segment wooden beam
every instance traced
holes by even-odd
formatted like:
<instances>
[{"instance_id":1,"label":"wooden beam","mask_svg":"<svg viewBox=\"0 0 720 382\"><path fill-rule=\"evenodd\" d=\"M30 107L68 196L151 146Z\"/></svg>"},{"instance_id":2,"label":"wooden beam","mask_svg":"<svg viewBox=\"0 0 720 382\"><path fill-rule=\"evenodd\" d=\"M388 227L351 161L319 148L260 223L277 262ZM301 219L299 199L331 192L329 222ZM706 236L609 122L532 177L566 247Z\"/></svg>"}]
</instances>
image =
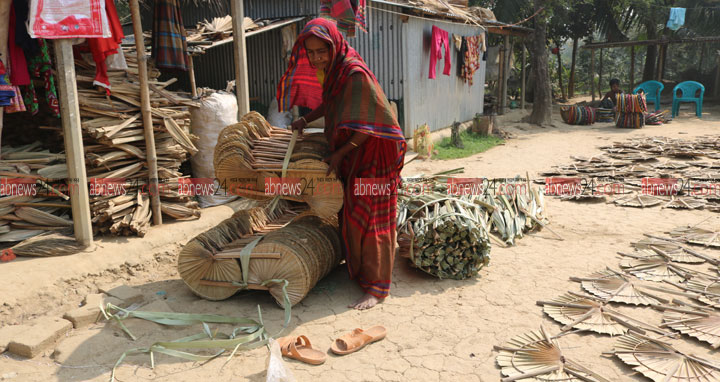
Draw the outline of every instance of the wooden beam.
<instances>
[{"instance_id":1,"label":"wooden beam","mask_svg":"<svg viewBox=\"0 0 720 382\"><path fill-rule=\"evenodd\" d=\"M658 53L656 69L656 80L660 82L662 81L663 53L663 47L665 47L661 45L660 47L659 45Z\"/></svg>"},{"instance_id":2,"label":"wooden beam","mask_svg":"<svg viewBox=\"0 0 720 382\"><path fill-rule=\"evenodd\" d=\"M488 33L495 34L510 36L524 37L530 34L529 32L523 32L515 31L511 29L507 28L495 27L487 27L487 29Z\"/></svg>"},{"instance_id":3,"label":"wooden beam","mask_svg":"<svg viewBox=\"0 0 720 382\"><path fill-rule=\"evenodd\" d=\"M504 45L499 48L498 63L498 67L497 90L497 100L496 107L498 115L504 115L503 102L503 80L504 76L503 72L505 67L504 63L505 57L505 47Z\"/></svg>"},{"instance_id":4,"label":"wooden beam","mask_svg":"<svg viewBox=\"0 0 720 382\"><path fill-rule=\"evenodd\" d=\"M244 0L230 0L231 4L231 11L233 31L235 78L235 84L238 107L238 119L250 112L249 99L249 87L246 50L245 30L243 26L244 18Z\"/></svg>"},{"instance_id":5,"label":"wooden beam","mask_svg":"<svg viewBox=\"0 0 720 382\"><path fill-rule=\"evenodd\" d=\"M631 55L630 70L630 80L629 78L630 84L630 90L631 92L634 88L634 84L635 84L634 80L635 68L635 46L631 46L630 52L631 51L630 57Z\"/></svg>"},{"instance_id":6,"label":"wooden beam","mask_svg":"<svg viewBox=\"0 0 720 382\"><path fill-rule=\"evenodd\" d=\"M141 111L144 129L146 150L146 158L148 166L148 182L153 221L153 225L162 225L162 219L161 206L158 183L158 170L152 117L150 107L150 100L147 69L147 57L145 53L144 39L137 36L143 36L139 4L137 0L129 0L129 4L130 8L135 39L138 67L138 73L141 96Z\"/></svg>"},{"instance_id":7,"label":"wooden beam","mask_svg":"<svg viewBox=\"0 0 720 382\"><path fill-rule=\"evenodd\" d=\"M501 102L503 113L504 114L507 109L508 87L508 77L510 69L510 62L512 58L512 47L510 43L510 35L504 35L504 47L505 51L504 56L504 62L502 84L502 102Z\"/></svg>"},{"instance_id":8,"label":"wooden beam","mask_svg":"<svg viewBox=\"0 0 720 382\"><path fill-rule=\"evenodd\" d=\"M700 37L676 39L672 40L659 39L636 41L615 42L597 43L586 44L580 49L592 49L620 47L656 45L679 44L697 43L720 42L720 36L707 36L705 37Z\"/></svg>"},{"instance_id":9,"label":"wooden beam","mask_svg":"<svg viewBox=\"0 0 720 382\"><path fill-rule=\"evenodd\" d=\"M714 90L714 96L717 97L720 95L720 51L716 52L717 57L716 59L717 63L715 79Z\"/></svg>"},{"instance_id":10,"label":"wooden beam","mask_svg":"<svg viewBox=\"0 0 720 382\"><path fill-rule=\"evenodd\" d=\"M524 43L521 44L522 54L522 58L521 81L521 99L520 103L521 107L521 111L525 109L526 84L526 67L527 53L526 48Z\"/></svg>"},{"instance_id":11,"label":"wooden beam","mask_svg":"<svg viewBox=\"0 0 720 382\"><path fill-rule=\"evenodd\" d=\"M595 97L594 75L595 73L595 49L592 49L591 52L590 76L590 81L592 100L594 102L596 98Z\"/></svg>"},{"instance_id":12,"label":"wooden beam","mask_svg":"<svg viewBox=\"0 0 720 382\"><path fill-rule=\"evenodd\" d=\"M85 159L79 105L72 45L72 40L66 39L53 40L57 67L59 101L64 138L64 142L68 172L68 185L73 219L74 235L79 244L86 247L92 246L93 241L92 226L90 212L88 183L85 165Z\"/></svg>"},{"instance_id":13,"label":"wooden beam","mask_svg":"<svg viewBox=\"0 0 720 382\"><path fill-rule=\"evenodd\" d=\"M602 90L603 84L602 79L603 81L603 49L600 49L599 56L599 74L598 89L598 93L601 100L603 97Z\"/></svg>"},{"instance_id":14,"label":"wooden beam","mask_svg":"<svg viewBox=\"0 0 720 382\"><path fill-rule=\"evenodd\" d=\"M188 61L188 72L191 90L191 95L194 99L195 98L197 97L197 93L196 80L195 76L193 59L192 55L187 55Z\"/></svg>"}]
</instances>

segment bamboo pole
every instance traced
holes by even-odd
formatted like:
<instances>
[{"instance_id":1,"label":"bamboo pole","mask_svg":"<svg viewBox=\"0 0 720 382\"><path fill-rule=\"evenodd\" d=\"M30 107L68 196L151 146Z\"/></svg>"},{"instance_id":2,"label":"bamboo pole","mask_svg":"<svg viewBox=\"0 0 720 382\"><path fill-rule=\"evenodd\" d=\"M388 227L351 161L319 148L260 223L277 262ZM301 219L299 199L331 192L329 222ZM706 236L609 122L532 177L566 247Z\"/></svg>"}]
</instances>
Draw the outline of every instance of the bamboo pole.
<instances>
[{"instance_id":1,"label":"bamboo pole","mask_svg":"<svg viewBox=\"0 0 720 382\"><path fill-rule=\"evenodd\" d=\"M230 0L231 4L231 11L233 31L234 58L235 74L235 84L238 107L238 120L250 111L249 100L249 87L247 63L245 31L243 26L244 22L244 0Z\"/></svg>"},{"instance_id":2,"label":"bamboo pole","mask_svg":"<svg viewBox=\"0 0 720 382\"><path fill-rule=\"evenodd\" d=\"M631 50L630 48L631 53L630 74L630 86L631 92L633 88L634 90L635 82L634 78L635 70L635 46L631 46Z\"/></svg>"},{"instance_id":3,"label":"bamboo pole","mask_svg":"<svg viewBox=\"0 0 720 382\"><path fill-rule=\"evenodd\" d=\"M596 98L595 97L594 75L595 69L595 49L591 49L591 54L590 75L590 85L591 89L592 101L594 102Z\"/></svg>"},{"instance_id":4,"label":"bamboo pole","mask_svg":"<svg viewBox=\"0 0 720 382\"><path fill-rule=\"evenodd\" d=\"M510 35L504 35L504 51L505 49L504 58L504 63L502 85L502 101L501 103L503 111L503 115L507 108L508 78L508 74L510 70L510 64L512 53L512 48L510 42Z\"/></svg>"},{"instance_id":5,"label":"bamboo pole","mask_svg":"<svg viewBox=\"0 0 720 382\"><path fill-rule=\"evenodd\" d=\"M54 41L58 80L58 85L62 126L64 135L64 142L68 172L68 185L71 192L70 198L75 238L79 244L85 247L92 247L93 239L92 226L90 212L88 182L86 172L81 124L73 53L71 39L59 39Z\"/></svg>"},{"instance_id":6,"label":"bamboo pole","mask_svg":"<svg viewBox=\"0 0 720 382\"><path fill-rule=\"evenodd\" d=\"M598 93L601 100L603 97L602 91L603 83L602 81L603 77L603 50L601 47L599 55L599 74L598 89Z\"/></svg>"},{"instance_id":7,"label":"bamboo pole","mask_svg":"<svg viewBox=\"0 0 720 382\"><path fill-rule=\"evenodd\" d=\"M527 53L526 48L523 42L521 46L522 52L522 58L521 81L522 79L521 86L521 110L525 110L526 78L526 67Z\"/></svg>"},{"instance_id":8,"label":"bamboo pole","mask_svg":"<svg viewBox=\"0 0 720 382\"><path fill-rule=\"evenodd\" d=\"M193 59L192 55L188 55L188 71L191 89L191 94L193 98L197 98L197 93L196 80L195 76Z\"/></svg>"},{"instance_id":9,"label":"bamboo pole","mask_svg":"<svg viewBox=\"0 0 720 382\"><path fill-rule=\"evenodd\" d=\"M149 175L148 182L153 220L153 224L158 225L162 225L161 205L158 184L158 168L152 117L150 109L150 99L148 83L147 65L144 42L139 5L138 0L129 0L131 14L136 47L138 67L138 75L140 84L141 108L145 137L146 149L146 157L148 165Z\"/></svg>"},{"instance_id":10,"label":"bamboo pole","mask_svg":"<svg viewBox=\"0 0 720 382\"><path fill-rule=\"evenodd\" d=\"M504 115L503 100L503 84L505 64L505 46L503 45L500 49L499 53L498 62L498 67L497 92L497 115Z\"/></svg>"}]
</instances>

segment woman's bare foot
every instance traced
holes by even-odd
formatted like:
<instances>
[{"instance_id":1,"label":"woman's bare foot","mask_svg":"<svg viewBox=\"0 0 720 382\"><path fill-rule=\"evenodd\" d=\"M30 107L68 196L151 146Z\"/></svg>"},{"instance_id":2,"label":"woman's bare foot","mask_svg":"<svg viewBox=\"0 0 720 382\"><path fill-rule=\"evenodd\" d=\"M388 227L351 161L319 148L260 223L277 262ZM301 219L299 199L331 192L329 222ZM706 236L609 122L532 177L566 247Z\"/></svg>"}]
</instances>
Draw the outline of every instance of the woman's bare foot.
<instances>
[{"instance_id":1,"label":"woman's bare foot","mask_svg":"<svg viewBox=\"0 0 720 382\"><path fill-rule=\"evenodd\" d=\"M366 293L359 299L355 303L348 306L349 308L353 308L359 310L364 310L372 308L380 302L380 299L370 294Z\"/></svg>"}]
</instances>

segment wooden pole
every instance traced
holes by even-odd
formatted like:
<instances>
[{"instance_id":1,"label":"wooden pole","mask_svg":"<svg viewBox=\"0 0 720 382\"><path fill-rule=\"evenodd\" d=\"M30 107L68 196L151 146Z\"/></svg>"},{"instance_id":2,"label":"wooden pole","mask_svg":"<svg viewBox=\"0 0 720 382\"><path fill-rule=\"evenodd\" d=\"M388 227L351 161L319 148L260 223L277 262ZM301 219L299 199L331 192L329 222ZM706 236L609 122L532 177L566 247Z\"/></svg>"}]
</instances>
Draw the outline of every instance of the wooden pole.
<instances>
[{"instance_id":1,"label":"wooden pole","mask_svg":"<svg viewBox=\"0 0 720 382\"><path fill-rule=\"evenodd\" d=\"M3 21L0 24L0 58L7 69L10 65L9 58L8 37L9 33L9 26L10 8L13 2L9 1L0 1L0 21ZM3 118L4 108L0 106L0 141L1 143L1 138L3 126Z\"/></svg>"},{"instance_id":2,"label":"wooden pole","mask_svg":"<svg viewBox=\"0 0 720 382\"><path fill-rule=\"evenodd\" d=\"M717 63L715 80L714 91L714 96L717 97L720 95L720 51L716 51L717 56L717 60L716 58Z\"/></svg>"},{"instance_id":3,"label":"wooden pole","mask_svg":"<svg viewBox=\"0 0 720 382\"><path fill-rule=\"evenodd\" d=\"M595 49L591 49L591 54L590 75L590 85L591 89L592 101L594 102L596 98L595 97L594 75L595 69Z\"/></svg>"},{"instance_id":4,"label":"wooden pole","mask_svg":"<svg viewBox=\"0 0 720 382\"><path fill-rule=\"evenodd\" d=\"M601 47L600 51L599 60L599 72L598 91L600 99L604 98L603 97L602 91L603 85L602 78L603 80L603 50Z\"/></svg>"},{"instance_id":5,"label":"wooden pole","mask_svg":"<svg viewBox=\"0 0 720 382\"><path fill-rule=\"evenodd\" d=\"M64 135L64 142L68 172L68 186L73 218L74 234L79 244L89 248L93 242L92 226L90 212L88 183L85 165L85 157L82 134L74 61L72 45L72 41L68 39L59 39L54 41L58 80L58 86L62 127Z\"/></svg>"},{"instance_id":6,"label":"wooden pole","mask_svg":"<svg viewBox=\"0 0 720 382\"><path fill-rule=\"evenodd\" d=\"M197 91L195 74L194 69L193 59L192 55L188 55L188 71L191 89L191 94L193 98L197 98Z\"/></svg>"},{"instance_id":7,"label":"wooden pole","mask_svg":"<svg viewBox=\"0 0 720 382\"><path fill-rule=\"evenodd\" d=\"M631 92L634 88L635 84L634 78L635 70L635 46L631 46L631 52L630 73L630 90Z\"/></svg>"},{"instance_id":8,"label":"wooden pole","mask_svg":"<svg viewBox=\"0 0 720 382\"><path fill-rule=\"evenodd\" d=\"M231 11L233 31L235 78L236 92L238 107L238 120L250 111L249 100L249 87L247 63L245 31L243 26L244 20L244 0L230 0L231 4Z\"/></svg>"},{"instance_id":9,"label":"wooden pole","mask_svg":"<svg viewBox=\"0 0 720 382\"><path fill-rule=\"evenodd\" d=\"M656 80L661 82L662 80L662 61L663 53L662 55L663 46L659 44L658 50L658 54L656 68Z\"/></svg>"},{"instance_id":10,"label":"wooden pole","mask_svg":"<svg viewBox=\"0 0 720 382\"><path fill-rule=\"evenodd\" d=\"M497 93L497 115L504 115L503 102L503 83L505 64L504 65L505 57L505 47L504 45L499 49L498 66Z\"/></svg>"},{"instance_id":11,"label":"wooden pole","mask_svg":"<svg viewBox=\"0 0 720 382\"><path fill-rule=\"evenodd\" d=\"M150 107L150 99L148 83L147 64L147 58L145 51L140 12L138 0L129 0L131 14L136 47L138 66L138 75L140 84L141 100L141 108L145 137L147 163L149 172L149 177L148 182L153 221L153 225L162 225L161 205L158 184L158 170L152 117Z\"/></svg>"},{"instance_id":12,"label":"wooden pole","mask_svg":"<svg viewBox=\"0 0 720 382\"><path fill-rule=\"evenodd\" d=\"M504 51L505 49L504 58L504 63L502 85L502 104L503 114L504 114L507 108L508 79L508 75L510 71L510 63L512 55L512 48L510 42L510 35L504 35Z\"/></svg>"},{"instance_id":13,"label":"wooden pole","mask_svg":"<svg viewBox=\"0 0 720 382\"><path fill-rule=\"evenodd\" d=\"M521 46L522 52L522 59L521 78L522 82L521 83L521 110L525 109L526 77L526 67L527 53L526 48L524 42Z\"/></svg>"}]
</instances>

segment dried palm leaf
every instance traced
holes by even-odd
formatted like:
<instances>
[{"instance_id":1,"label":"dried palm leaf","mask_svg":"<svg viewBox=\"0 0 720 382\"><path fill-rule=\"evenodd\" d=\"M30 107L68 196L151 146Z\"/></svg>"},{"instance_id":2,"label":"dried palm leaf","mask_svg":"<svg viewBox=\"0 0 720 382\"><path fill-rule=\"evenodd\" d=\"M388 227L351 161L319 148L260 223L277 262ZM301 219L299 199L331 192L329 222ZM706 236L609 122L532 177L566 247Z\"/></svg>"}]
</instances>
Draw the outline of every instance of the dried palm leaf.
<instances>
[{"instance_id":1,"label":"dried palm leaf","mask_svg":"<svg viewBox=\"0 0 720 382\"><path fill-rule=\"evenodd\" d=\"M655 165L654 168L665 169L677 170L684 169L690 167L690 165L686 163L674 161L668 161Z\"/></svg>"},{"instance_id":2,"label":"dried palm leaf","mask_svg":"<svg viewBox=\"0 0 720 382\"><path fill-rule=\"evenodd\" d=\"M607 312L605 304L592 299L570 294L564 294L550 301L539 301L538 304L543 306L544 312L557 321L565 325L561 329L565 332L574 328L580 330L589 330L600 334L619 335L626 333L628 329L614 319L613 315Z\"/></svg>"},{"instance_id":3,"label":"dried palm leaf","mask_svg":"<svg viewBox=\"0 0 720 382\"><path fill-rule=\"evenodd\" d=\"M60 232L56 232L39 235L29 239L25 240L18 244L12 247L15 254L19 256L38 257L43 257L62 256L74 254L81 251L85 248L78 244L77 240L72 235L72 230L66 230Z\"/></svg>"},{"instance_id":4,"label":"dried palm leaf","mask_svg":"<svg viewBox=\"0 0 720 382\"><path fill-rule=\"evenodd\" d=\"M663 281L682 282L698 273L683 267L664 256L653 254L647 250L643 250L634 255L623 253L619 253L623 256L631 258L624 259L620 262L620 266L625 271L632 274L642 280L655 281L659 282Z\"/></svg>"},{"instance_id":5,"label":"dried palm leaf","mask_svg":"<svg viewBox=\"0 0 720 382\"><path fill-rule=\"evenodd\" d=\"M675 285L689 292L698 294L695 298L701 302L714 307L720 309L720 280L716 279L702 278L695 278L688 281L687 286Z\"/></svg>"},{"instance_id":6,"label":"dried palm leaf","mask_svg":"<svg viewBox=\"0 0 720 382\"><path fill-rule=\"evenodd\" d=\"M0 235L0 242L19 242L33 237L42 234L46 232L45 230L11 230L10 232Z\"/></svg>"},{"instance_id":7,"label":"dried palm leaf","mask_svg":"<svg viewBox=\"0 0 720 382\"><path fill-rule=\"evenodd\" d=\"M620 206L624 206L644 208L658 205L664 202L664 199L651 195L635 194L633 195L626 196L615 200L614 203Z\"/></svg>"},{"instance_id":8,"label":"dried palm leaf","mask_svg":"<svg viewBox=\"0 0 720 382\"><path fill-rule=\"evenodd\" d=\"M513 338L504 346L495 346L494 349L499 351L496 361L501 368L501 373L507 377L500 380L506 382L520 380L549 382L553 381L574 382L609 382L607 379L595 373L574 361L564 354L555 338L551 338L542 327L540 330L526 333Z\"/></svg>"},{"instance_id":9,"label":"dried palm leaf","mask_svg":"<svg viewBox=\"0 0 720 382\"><path fill-rule=\"evenodd\" d=\"M693 198L684 198L673 196L669 202L662 207L664 208L687 209L700 209L704 207L707 203L701 199Z\"/></svg>"},{"instance_id":10,"label":"dried palm leaf","mask_svg":"<svg viewBox=\"0 0 720 382\"><path fill-rule=\"evenodd\" d=\"M64 164L60 164L49 166L39 169L37 173L44 178L52 180L67 179L68 177L68 172L67 165L63 163Z\"/></svg>"},{"instance_id":11,"label":"dried palm leaf","mask_svg":"<svg viewBox=\"0 0 720 382\"><path fill-rule=\"evenodd\" d=\"M73 225L72 221L31 207L21 207L15 210L15 215L27 222L43 226L64 226L68 227Z\"/></svg>"},{"instance_id":12,"label":"dried palm leaf","mask_svg":"<svg viewBox=\"0 0 720 382\"><path fill-rule=\"evenodd\" d=\"M659 255L670 259L675 262L693 264L700 264L706 261L706 256L699 256L696 251L689 250L678 243L653 237L650 237L630 244L638 250L652 251ZM647 254L653 255L652 253L647 252L640 255Z\"/></svg>"},{"instance_id":13,"label":"dried palm leaf","mask_svg":"<svg viewBox=\"0 0 720 382\"><path fill-rule=\"evenodd\" d=\"M572 281L580 282L583 289L601 299L609 301L634 305L653 305L668 301L649 292L638 282L620 273L607 269L607 270L594 273L586 278L571 278Z\"/></svg>"},{"instance_id":14,"label":"dried palm leaf","mask_svg":"<svg viewBox=\"0 0 720 382\"><path fill-rule=\"evenodd\" d=\"M682 333L696 338L702 341L709 343L714 350L720 348L720 314L714 310L706 308L700 309L692 309L675 306L659 306L658 309L666 311L663 317L663 327L669 327ZM682 305L688 306L687 303ZM694 308L691 304L689 307Z\"/></svg>"},{"instance_id":15,"label":"dried palm leaf","mask_svg":"<svg viewBox=\"0 0 720 382\"><path fill-rule=\"evenodd\" d=\"M619 338L612 353L634 369L656 382L702 382L717 381L720 377L720 365L713 362L680 352L668 344L655 339L638 334L632 333Z\"/></svg>"},{"instance_id":16,"label":"dried palm leaf","mask_svg":"<svg viewBox=\"0 0 720 382\"><path fill-rule=\"evenodd\" d=\"M715 247L720 247L720 231L714 231L702 228L694 227L679 227L668 233L673 238L692 244Z\"/></svg>"}]
</instances>

